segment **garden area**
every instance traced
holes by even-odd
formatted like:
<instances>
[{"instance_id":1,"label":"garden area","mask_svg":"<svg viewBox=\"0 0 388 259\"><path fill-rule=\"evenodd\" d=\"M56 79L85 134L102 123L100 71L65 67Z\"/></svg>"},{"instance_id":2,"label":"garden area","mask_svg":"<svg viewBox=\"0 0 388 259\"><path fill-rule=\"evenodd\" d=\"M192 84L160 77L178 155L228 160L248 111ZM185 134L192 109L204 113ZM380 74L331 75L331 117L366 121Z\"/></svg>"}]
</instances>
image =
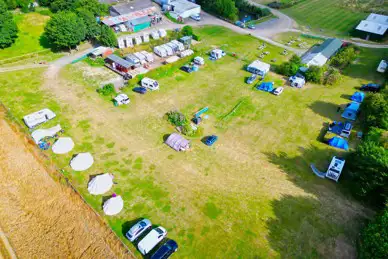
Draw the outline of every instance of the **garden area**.
<instances>
[{"instance_id":1,"label":"garden area","mask_svg":"<svg viewBox=\"0 0 388 259\"><path fill-rule=\"evenodd\" d=\"M0 74L0 94L4 103L16 118L46 107L51 109L58 115L55 119L41 126L45 128L59 123L76 144L74 152L92 152L95 162L91 169L83 173L73 172L69 166L70 154L64 156L49 154L53 161L72 182L91 206L102 215L114 232L135 252L135 248L123 235L137 218L144 217L167 229L169 237L179 243L178 258L259 257L350 257L355 256L355 243L362 221L370 216L370 211L351 198L343 190L343 183L336 184L316 177L311 171L309 166L312 161L320 168L325 168L333 155L345 155L341 152L317 140L323 123L337 119L336 107L349 101L343 95L350 95L363 83L380 78L374 71L382 53L378 50L363 51L356 65L351 65L346 69L341 84L328 87L320 84L310 84L302 89L286 87L282 96L276 96L255 90L244 82L249 75L243 68L261 54L257 48L264 43L250 36L237 34L225 28L213 26L205 26L194 31L203 40L193 48L197 55L205 57L205 65L197 72L189 74L178 70L185 60L153 70L146 75L159 81L160 90L141 95L133 93L131 89L137 82L131 82L130 87L123 89L132 102L127 106L116 107L96 92L96 81L85 78L81 67L89 66L83 62L67 66L55 81L44 81L43 70L25 71ZM188 118L202 107L209 107L208 119L203 122L200 134L188 136L192 147L188 153L177 153L163 143L163 136L175 132L175 124L166 119L166 113L178 110ZM103 197L90 195L86 189L90 176L106 172L114 174L117 183L107 195L117 193L124 198L124 210L115 217L104 216L101 207ZM267 44L265 51L271 52L262 59L273 65L280 65L293 55L281 55L283 49ZM207 53L216 46L228 52L225 57L216 61L207 60ZM214 147L205 146L201 141L201 137L214 134L220 137ZM275 81L276 86L284 85L283 77L271 72L265 80ZM350 77L355 72L358 77Z\"/></svg>"}]
</instances>

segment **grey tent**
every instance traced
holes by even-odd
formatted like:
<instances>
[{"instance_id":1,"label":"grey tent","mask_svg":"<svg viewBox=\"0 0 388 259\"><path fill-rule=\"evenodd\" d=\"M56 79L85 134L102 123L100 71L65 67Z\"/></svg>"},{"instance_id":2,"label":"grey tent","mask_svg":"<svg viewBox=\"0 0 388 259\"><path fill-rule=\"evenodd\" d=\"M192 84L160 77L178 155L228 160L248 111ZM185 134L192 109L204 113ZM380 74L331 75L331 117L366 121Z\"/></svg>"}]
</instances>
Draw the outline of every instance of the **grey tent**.
<instances>
[{"instance_id":1,"label":"grey tent","mask_svg":"<svg viewBox=\"0 0 388 259\"><path fill-rule=\"evenodd\" d=\"M180 135L176 133L172 133L166 140L165 143L172 148L177 151L184 151L189 149L189 143L191 143Z\"/></svg>"}]
</instances>

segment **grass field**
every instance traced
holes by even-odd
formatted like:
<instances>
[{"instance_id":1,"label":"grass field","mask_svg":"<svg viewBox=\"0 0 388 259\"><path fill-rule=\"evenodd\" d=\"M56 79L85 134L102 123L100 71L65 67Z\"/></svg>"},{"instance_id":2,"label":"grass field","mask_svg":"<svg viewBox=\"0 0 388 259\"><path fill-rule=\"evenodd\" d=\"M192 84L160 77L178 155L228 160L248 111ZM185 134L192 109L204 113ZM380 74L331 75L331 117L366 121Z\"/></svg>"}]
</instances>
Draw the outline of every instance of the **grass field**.
<instances>
[{"instance_id":1,"label":"grass field","mask_svg":"<svg viewBox=\"0 0 388 259\"><path fill-rule=\"evenodd\" d=\"M259 54L253 46L259 46L261 42L249 36L243 36L219 27L204 27L195 32L204 40L194 48L202 55L216 46L221 46L229 53L236 53L237 58L229 55L215 62L206 60L206 64L199 72L188 74L178 70L179 63L150 72L148 76L160 80L161 90L141 96L126 90L131 99L130 106L116 107L96 93L97 83L86 75L87 64L81 63L69 66L62 72L60 78L42 83L42 70L22 71L0 75L0 98L17 118L39 109L47 107L53 109L59 116L43 126L47 127L60 122L77 144L73 153L64 156L53 155L48 151L56 165L63 170L93 208L103 215L101 207L103 201L113 192L122 195L125 201L124 210L115 217L104 217L113 230L134 250L134 246L124 239L123 234L136 219L147 216L154 224L164 226L169 232L168 237L176 240L180 246L175 258L296 258L337 257L350 258L355 256L355 241L361 221L368 215L367 210L340 191L342 184L316 178L310 171L309 164L314 163L323 171L333 155L343 153L316 140L324 123L339 118L336 107L349 101L342 96L352 94L358 85L380 77L374 71L383 52L378 50L365 50L359 61L346 72L356 78L345 77L339 86L309 85L303 89L286 88L284 93L278 97L254 90L243 81L250 74L242 69ZM205 106L210 106L209 117L203 124L205 135L218 134L219 140L214 147L207 147L198 138L192 139L192 150L185 153L178 153L163 144L163 137L175 130L163 117L166 112L176 108L188 115ZM90 176L107 172L114 173L117 185L103 197L88 195L87 186ZM85 172L72 172L67 164L74 153L91 151L96 161L92 168ZM268 60L276 58L278 63L287 58L278 54L282 50L268 45L271 55ZM282 85L284 79L271 73L267 79ZM232 116L224 117L240 102L239 108Z\"/></svg>"},{"instance_id":2,"label":"grass field","mask_svg":"<svg viewBox=\"0 0 388 259\"><path fill-rule=\"evenodd\" d=\"M13 61L18 61L16 57L25 55L35 53L42 55L52 54L50 50L43 45L47 44L41 40L41 36L44 30L44 26L49 18L49 16L42 15L38 13L30 13L26 14L17 14L13 16L17 24L19 30L18 37L15 42L11 47L4 49L0 49L0 62L4 62L6 59L10 59ZM26 57L20 57L25 60Z\"/></svg>"},{"instance_id":3,"label":"grass field","mask_svg":"<svg viewBox=\"0 0 388 259\"><path fill-rule=\"evenodd\" d=\"M348 36L350 31L355 27L356 27L361 20L367 17L367 13L351 11L340 6L337 0L307 0L290 8L281 11L295 19L297 23L308 28L317 33L339 36Z\"/></svg>"},{"instance_id":4,"label":"grass field","mask_svg":"<svg viewBox=\"0 0 388 259\"><path fill-rule=\"evenodd\" d=\"M285 45L292 40L296 41L292 44L289 46L296 48L311 48L313 45L322 43L324 41L320 39L311 38L303 36L303 34L298 32L285 32L276 35L272 38L276 41L285 44Z\"/></svg>"}]
</instances>

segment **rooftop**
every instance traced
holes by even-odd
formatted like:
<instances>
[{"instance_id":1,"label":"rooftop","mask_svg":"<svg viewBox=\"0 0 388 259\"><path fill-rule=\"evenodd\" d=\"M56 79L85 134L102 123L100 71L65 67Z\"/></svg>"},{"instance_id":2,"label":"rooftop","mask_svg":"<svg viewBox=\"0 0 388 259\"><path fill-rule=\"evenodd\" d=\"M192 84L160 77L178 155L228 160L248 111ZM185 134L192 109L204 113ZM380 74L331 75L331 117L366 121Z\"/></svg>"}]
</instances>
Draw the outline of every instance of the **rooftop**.
<instances>
[{"instance_id":1,"label":"rooftop","mask_svg":"<svg viewBox=\"0 0 388 259\"><path fill-rule=\"evenodd\" d=\"M152 6L150 7L139 11L135 11L128 14L112 17L104 17L102 21L105 25L112 26L130 21L143 17L154 14L157 10L156 7Z\"/></svg>"},{"instance_id":2,"label":"rooftop","mask_svg":"<svg viewBox=\"0 0 388 259\"><path fill-rule=\"evenodd\" d=\"M329 59L332 56L340 49L343 43L342 42L342 41L336 38L332 38L325 40L323 43L314 49L313 53L320 53L324 56Z\"/></svg>"},{"instance_id":3,"label":"rooftop","mask_svg":"<svg viewBox=\"0 0 388 259\"><path fill-rule=\"evenodd\" d=\"M192 9L200 7L199 5L189 1L185 0L171 0L170 4L173 6L174 6L174 12L179 14Z\"/></svg>"},{"instance_id":4,"label":"rooftop","mask_svg":"<svg viewBox=\"0 0 388 259\"><path fill-rule=\"evenodd\" d=\"M114 54L112 54L107 57L107 59L108 59L122 66L122 67L129 68L133 65L133 64L128 61L121 58Z\"/></svg>"},{"instance_id":5,"label":"rooftop","mask_svg":"<svg viewBox=\"0 0 388 259\"><path fill-rule=\"evenodd\" d=\"M375 34L380 35L384 35L388 29L388 16L372 13L366 18L368 19L361 21L359 25L355 29L358 30Z\"/></svg>"},{"instance_id":6,"label":"rooftop","mask_svg":"<svg viewBox=\"0 0 388 259\"><path fill-rule=\"evenodd\" d=\"M153 6L151 0L131 0L127 3L117 4L110 7L110 10L118 14L119 15L123 15L149 8Z\"/></svg>"}]
</instances>

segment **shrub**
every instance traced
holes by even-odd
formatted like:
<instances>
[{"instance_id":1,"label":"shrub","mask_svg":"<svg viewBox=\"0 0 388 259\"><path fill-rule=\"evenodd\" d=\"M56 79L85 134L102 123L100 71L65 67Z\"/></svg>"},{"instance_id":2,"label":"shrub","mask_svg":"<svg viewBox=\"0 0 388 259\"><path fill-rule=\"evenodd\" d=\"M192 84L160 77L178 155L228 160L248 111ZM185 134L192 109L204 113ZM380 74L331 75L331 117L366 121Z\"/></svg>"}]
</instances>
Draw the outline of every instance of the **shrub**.
<instances>
[{"instance_id":1,"label":"shrub","mask_svg":"<svg viewBox=\"0 0 388 259\"><path fill-rule=\"evenodd\" d=\"M191 26L187 25L182 28L181 33L183 36L192 36L193 34L193 28Z\"/></svg>"},{"instance_id":2,"label":"shrub","mask_svg":"<svg viewBox=\"0 0 388 259\"><path fill-rule=\"evenodd\" d=\"M295 55L287 62L285 62L278 66L277 68L277 72L280 74L287 76L291 76L296 74L301 66L303 66L301 59L301 58L296 55Z\"/></svg>"},{"instance_id":3,"label":"shrub","mask_svg":"<svg viewBox=\"0 0 388 259\"><path fill-rule=\"evenodd\" d=\"M167 116L168 121L173 125L176 126L183 126L187 124L187 120L185 116L181 113L177 111L171 111L166 114Z\"/></svg>"},{"instance_id":4,"label":"shrub","mask_svg":"<svg viewBox=\"0 0 388 259\"><path fill-rule=\"evenodd\" d=\"M369 95L366 97L362 105L362 110L364 114L363 118L364 120L364 124L367 129L371 127L377 127L383 129L388 130L388 90L382 91L384 92Z\"/></svg>"},{"instance_id":5,"label":"shrub","mask_svg":"<svg viewBox=\"0 0 388 259\"><path fill-rule=\"evenodd\" d=\"M342 80L342 76L340 72L338 70L331 68L326 75L325 79L324 80L324 84L327 85L334 85L338 83Z\"/></svg>"},{"instance_id":6,"label":"shrub","mask_svg":"<svg viewBox=\"0 0 388 259\"><path fill-rule=\"evenodd\" d=\"M330 64L333 66L343 69L347 67L350 64L357 58L358 54L357 50L353 47L351 46L347 46L349 47L345 47L338 52L335 56L331 58Z\"/></svg>"},{"instance_id":7,"label":"shrub","mask_svg":"<svg viewBox=\"0 0 388 259\"><path fill-rule=\"evenodd\" d=\"M305 72L306 80L311 82L318 83L322 83L324 73L325 69L323 67L315 66L310 66L308 70Z\"/></svg>"},{"instance_id":8,"label":"shrub","mask_svg":"<svg viewBox=\"0 0 388 259\"><path fill-rule=\"evenodd\" d=\"M195 34L192 35L192 36L195 41L200 41L201 40L200 36L199 36Z\"/></svg>"},{"instance_id":9,"label":"shrub","mask_svg":"<svg viewBox=\"0 0 388 259\"><path fill-rule=\"evenodd\" d=\"M107 84L102 87L97 89L97 92L102 95L104 96L108 96L114 93L115 92L114 85L112 84Z\"/></svg>"}]
</instances>

